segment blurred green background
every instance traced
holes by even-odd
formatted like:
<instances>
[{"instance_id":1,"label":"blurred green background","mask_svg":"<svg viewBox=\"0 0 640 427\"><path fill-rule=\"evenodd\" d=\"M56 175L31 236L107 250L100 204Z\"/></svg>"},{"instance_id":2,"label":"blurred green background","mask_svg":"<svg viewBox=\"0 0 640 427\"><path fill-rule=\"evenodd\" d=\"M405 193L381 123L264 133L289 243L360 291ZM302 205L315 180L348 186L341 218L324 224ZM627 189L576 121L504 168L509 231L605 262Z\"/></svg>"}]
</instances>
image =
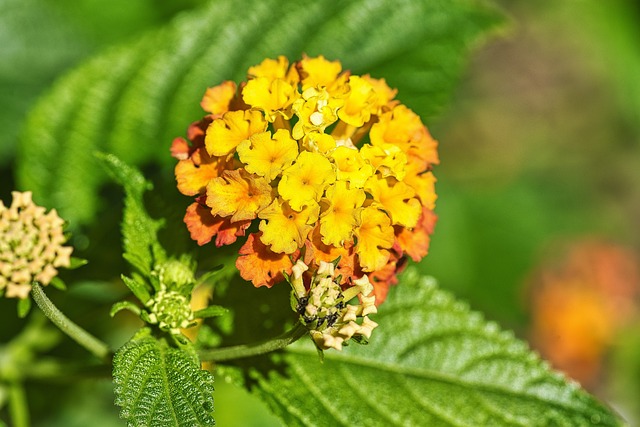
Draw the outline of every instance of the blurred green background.
<instances>
[{"instance_id":1,"label":"blurred green background","mask_svg":"<svg viewBox=\"0 0 640 427\"><path fill-rule=\"evenodd\" d=\"M427 124L440 143L441 165L436 168L439 218L428 257L421 264L422 270L493 320L528 340L535 311L531 311L531 294L536 292L536 276L550 263L561 264L568 255L567 247L594 240L621 248L637 263L640 246L640 6L633 0L503 1L498 2L510 21L500 33L476 48L451 101L442 114ZM74 1L0 0L0 168L0 195L5 202L16 187L15 162L19 132L27 111L58 77L93 54L169 22L178 12L196 7L205 0ZM632 420L640 421L640 322L632 309L605 344L596 375L585 385ZM76 384L30 384L30 391L41 400L48 394L60 395L60 410L51 414L48 402L32 402L36 426L72 426L95 425L96 413L105 426L120 425L108 381L93 379ZM264 406L240 390L217 377L216 398L218 425L262 426L278 425ZM0 301L0 343L7 342L24 324L14 318L14 301ZM98 296L78 290L71 295L78 300L105 301L104 310L108 311L109 296L123 291L122 287L101 284L106 291ZM113 342L123 342L127 337L113 336ZM630 287L640 287L629 274ZM637 298L638 293L629 292L628 299ZM13 16L5 24L1 16ZM624 274L611 270L610 276Z\"/></svg>"}]
</instances>

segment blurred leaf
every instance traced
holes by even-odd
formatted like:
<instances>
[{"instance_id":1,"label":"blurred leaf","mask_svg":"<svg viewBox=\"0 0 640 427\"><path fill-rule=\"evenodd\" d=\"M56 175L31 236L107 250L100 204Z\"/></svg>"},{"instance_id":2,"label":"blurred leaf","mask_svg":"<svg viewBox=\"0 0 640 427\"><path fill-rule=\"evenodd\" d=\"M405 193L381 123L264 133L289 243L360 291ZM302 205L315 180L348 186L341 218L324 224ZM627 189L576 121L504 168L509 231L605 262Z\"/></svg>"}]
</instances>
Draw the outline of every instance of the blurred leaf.
<instances>
[{"instance_id":1,"label":"blurred leaf","mask_svg":"<svg viewBox=\"0 0 640 427\"><path fill-rule=\"evenodd\" d=\"M25 318L28 314L30 311L32 304L31 298L30 297L22 299L19 299L17 305L17 314L19 318Z\"/></svg>"},{"instance_id":2,"label":"blurred leaf","mask_svg":"<svg viewBox=\"0 0 640 427\"><path fill-rule=\"evenodd\" d=\"M284 54L295 60L304 53L342 60L345 67L356 73L369 73L375 77L383 77L399 88L399 98L422 115L434 114L446 101L460 72L470 44L481 34L501 22L501 15L476 0L387 2L383 0L282 2L275 0L240 2L222 0L213 2L208 7L181 16L166 28L96 57L63 78L36 106L29 117L19 150L18 185L32 190L45 205L57 208L74 227L90 222L100 208L97 189L104 180L91 154L96 150L111 152L133 165L154 161L170 166L173 161L167 154L172 137L183 134L188 124L202 116L199 101L206 87L231 78L243 78L248 67L268 57Z\"/></svg>"},{"instance_id":3,"label":"blurred leaf","mask_svg":"<svg viewBox=\"0 0 640 427\"><path fill-rule=\"evenodd\" d=\"M70 265L66 268L71 270L76 269L87 264L88 260L75 257L71 257L70 260Z\"/></svg>"},{"instance_id":4,"label":"blurred leaf","mask_svg":"<svg viewBox=\"0 0 640 427\"><path fill-rule=\"evenodd\" d=\"M203 318L216 317L224 315L230 311L226 308L221 306L211 305L203 309L197 310L193 315L197 318Z\"/></svg>"},{"instance_id":5,"label":"blurred leaf","mask_svg":"<svg viewBox=\"0 0 640 427\"><path fill-rule=\"evenodd\" d=\"M113 360L114 368L113 373L117 405L121 407L121 417L128 421L128 425L179 426L213 425L214 421L210 414L213 410L213 378L209 372L201 370L197 357L192 350L171 348L165 343L151 336L148 329L143 329L117 352Z\"/></svg>"},{"instance_id":6,"label":"blurred leaf","mask_svg":"<svg viewBox=\"0 0 640 427\"><path fill-rule=\"evenodd\" d=\"M374 318L381 326L375 330L368 346L353 345L340 352L326 351L324 363L320 363L315 348L309 343L289 347L279 364L287 366L282 372L260 373L250 368L249 376L255 383L255 390L288 426L377 425L482 426L623 425L622 421L610 410L590 396L575 383L554 372L511 333L500 330L496 324L485 321L478 313L471 312L466 305L440 289L430 280L419 276L416 269L410 269L402 276L400 285L393 290ZM280 354L271 358L276 364Z\"/></svg>"},{"instance_id":7,"label":"blurred leaf","mask_svg":"<svg viewBox=\"0 0 640 427\"><path fill-rule=\"evenodd\" d=\"M37 97L59 74L90 54L107 45L122 41L131 36L161 23L169 18L179 10L194 6L195 0L177 0L172 2L172 8L162 6L165 2L150 0L140 0L133 2L126 0L59 0L54 2L45 0L0 0L0 94L0 128L4 129L0 136L0 165L12 160L20 127L24 116Z\"/></svg>"}]
</instances>

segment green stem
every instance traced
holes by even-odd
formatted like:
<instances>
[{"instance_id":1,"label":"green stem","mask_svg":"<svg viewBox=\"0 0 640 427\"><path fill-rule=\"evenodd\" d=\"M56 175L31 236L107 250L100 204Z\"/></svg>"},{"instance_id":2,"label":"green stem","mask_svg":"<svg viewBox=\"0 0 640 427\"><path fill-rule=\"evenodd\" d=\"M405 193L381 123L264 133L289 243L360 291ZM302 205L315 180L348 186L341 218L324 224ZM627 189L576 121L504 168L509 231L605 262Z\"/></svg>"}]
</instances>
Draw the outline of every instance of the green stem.
<instances>
[{"instance_id":1,"label":"green stem","mask_svg":"<svg viewBox=\"0 0 640 427\"><path fill-rule=\"evenodd\" d=\"M104 343L92 335L72 321L57 308L48 298L39 284L34 283L32 289L32 294L35 301L46 316L63 332L97 357L104 360L108 360L111 353L109 347Z\"/></svg>"},{"instance_id":2,"label":"green stem","mask_svg":"<svg viewBox=\"0 0 640 427\"><path fill-rule=\"evenodd\" d=\"M213 361L217 362L259 355L267 353L284 348L304 336L308 331L306 327L298 322L295 327L281 335L273 339L254 344L243 345L214 349L206 349L199 352L200 357L202 361Z\"/></svg>"},{"instance_id":3,"label":"green stem","mask_svg":"<svg viewBox=\"0 0 640 427\"><path fill-rule=\"evenodd\" d=\"M17 382L12 382L9 386L9 410L11 419L13 424L12 425L16 427L28 427L30 422L25 391L23 385Z\"/></svg>"}]
</instances>

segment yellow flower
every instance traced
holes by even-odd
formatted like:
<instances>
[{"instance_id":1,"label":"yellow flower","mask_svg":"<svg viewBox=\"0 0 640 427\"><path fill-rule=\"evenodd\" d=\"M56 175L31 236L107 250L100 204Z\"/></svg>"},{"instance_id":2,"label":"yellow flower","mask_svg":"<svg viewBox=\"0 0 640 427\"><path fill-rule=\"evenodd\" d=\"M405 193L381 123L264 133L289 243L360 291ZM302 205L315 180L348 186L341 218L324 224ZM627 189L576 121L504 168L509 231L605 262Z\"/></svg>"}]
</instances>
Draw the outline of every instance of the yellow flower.
<instances>
[{"instance_id":1,"label":"yellow flower","mask_svg":"<svg viewBox=\"0 0 640 427\"><path fill-rule=\"evenodd\" d=\"M276 60L267 58L261 63L248 69L248 78L266 77L270 80L281 79L287 80L291 83L297 83L299 79L298 74L294 66L289 69L289 62L286 57L281 55Z\"/></svg>"},{"instance_id":2,"label":"yellow flower","mask_svg":"<svg viewBox=\"0 0 640 427\"><path fill-rule=\"evenodd\" d=\"M298 117L298 121L295 125L292 132L293 138L300 139L306 134L312 132L322 133L326 128L338 119L337 112L339 108L343 106L343 100L339 98L331 97L325 88L318 89L311 86L302 93L302 97L295 101L292 108L294 112Z\"/></svg>"},{"instance_id":3,"label":"yellow flower","mask_svg":"<svg viewBox=\"0 0 640 427\"><path fill-rule=\"evenodd\" d=\"M394 225L400 225L408 228L412 228L416 225L421 213L422 209L420 202L415 197L415 191L402 181L396 182L390 186L388 180L373 177L366 182L365 189L373 198L374 202L372 206L377 206L383 208L389 215Z\"/></svg>"},{"instance_id":4,"label":"yellow flower","mask_svg":"<svg viewBox=\"0 0 640 427\"><path fill-rule=\"evenodd\" d=\"M281 173L283 169L291 165L298 155L298 145L296 141L292 139L288 131L283 129L278 129L272 138L270 132L264 132L255 134L238 145L237 152L241 162L245 164L245 170L251 173L264 177L269 181L273 180Z\"/></svg>"},{"instance_id":5,"label":"yellow flower","mask_svg":"<svg viewBox=\"0 0 640 427\"><path fill-rule=\"evenodd\" d=\"M370 120L371 114L376 112L376 95L372 85L365 80L357 76L350 76L348 84L350 89L344 103L344 107L338 111L339 118L346 123L352 126L358 127L362 126Z\"/></svg>"},{"instance_id":6,"label":"yellow flower","mask_svg":"<svg viewBox=\"0 0 640 427\"><path fill-rule=\"evenodd\" d=\"M370 136L372 146L379 146L384 148L388 143L396 146L406 153L407 157L420 164L421 168L425 168L432 164L438 164L437 143L431 136L417 114L416 114L404 105L398 105L392 110L385 113L380 116L378 121L371 127Z\"/></svg>"},{"instance_id":7,"label":"yellow flower","mask_svg":"<svg viewBox=\"0 0 640 427\"><path fill-rule=\"evenodd\" d=\"M383 146L379 145L375 146L370 145L366 145L361 148L360 152L363 158L367 160L382 177L394 177L399 180L403 179L406 173L405 168L407 161L407 154L400 148L392 144L384 144Z\"/></svg>"},{"instance_id":8,"label":"yellow flower","mask_svg":"<svg viewBox=\"0 0 640 427\"><path fill-rule=\"evenodd\" d=\"M304 205L310 204L319 200L327 186L335 181L335 172L332 165L326 157L321 154L303 151L294 164L283 172L282 178L278 185L278 191L281 197L289 202L293 209L300 211Z\"/></svg>"},{"instance_id":9,"label":"yellow flower","mask_svg":"<svg viewBox=\"0 0 640 427\"><path fill-rule=\"evenodd\" d=\"M207 204L211 209L212 215L218 215L224 217L231 216L231 223L256 218L259 211L269 205L273 199L272 194L272 188L266 179L249 174L243 170L234 170L232 171L225 171L221 177L217 177L210 181L207 187Z\"/></svg>"},{"instance_id":10,"label":"yellow flower","mask_svg":"<svg viewBox=\"0 0 640 427\"><path fill-rule=\"evenodd\" d=\"M227 112L220 118L213 121L209 126L206 132L205 139L205 144L207 152L214 156L224 156L232 153L239 143L256 133L263 132L267 129L267 123L261 113L257 111L245 110Z\"/></svg>"},{"instance_id":11,"label":"yellow flower","mask_svg":"<svg viewBox=\"0 0 640 427\"><path fill-rule=\"evenodd\" d=\"M314 132L310 132L305 135L302 140L302 146L307 150L313 152L319 152L323 154L330 153L336 146L336 140L332 136L325 133Z\"/></svg>"},{"instance_id":12,"label":"yellow flower","mask_svg":"<svg viewBox=\"0 0 640 427\"><path fill-rule=\"evenodd\" d=\"M291 118L292 114L291 108L293 104L300 95L297 91L295 85L290 83L285 80L280 78L272 79L265 77L258 77L249 81L243 89L243 100L249 105L254 108L264 112L267 121L273 122L280 116L287 120Z\"/></svg>"},{"instance_id":13,"label":"yellow flower","mask_svg":"<svg viewBox=\"0 0 640 427\"><path fill-rule=\"evenodd\" d=\"M328 187L326 191L326 195L322 202L329 207L322 214L320 218L320 232L322 236L322 242L327 245L342 246L344 241L352 239L353 228L357 225L359 209L362 206L366 196L362 189L354 188L349 188L346 182L342 181L337 181L336 183Z\"/></svg>"},{"instance_id":14,"label":"yellow flower","mask_svg":"<svg viewBox=\"0 0 640 427\"><path fill-rule=\"evenodd\" d=\"M393 100L397 93L397 89L391 89L386 83L385 79L377 79L373 78L368 75L363 75L362 79L366 81L373 86L374 90L376 94L376 102L378 110L384 107L392 108L398 102Z\"/></svg>"},{"instance_id":15,"label":"yellow flower","mask_svg":"<svg viewBox=\"0 0 640 427\"><path fill-rule=\"evenodd\" d=\"M435 191L435 185L436 179L432 172L419 172L419 166L415 163L411 163L407 165L406 173L407 172L403 181L404 182L415 190L416 196L420 201L422 205L429 209L433 210L435 207L435 202L437 198Z\"/></svg>"},{"instance_id":16,"label":"yellow flower","mask_svg":"<svg viewBox=\"0 0 640 427\"><path fill-rule=\"evenodd\" d=\"M337 148L330 154L337 169L337 179L349 182L351 187L360 188L364 187L365 182L373 175L374 169L371 164L365 161L357 149L343 146Z\"/></svg>"},{"instance_id":17,"label":"yellow flower","mask_svg":"<svg viewBox=\"0 0 640 427\"><path fill-rule=\"evenodd\" d=\"M388 249L392 247L394 242L394 231L389 218L386 214L375 207L370 206L365 208L361 211L360 226L356 228L355 233L358 240L356 251L359 257L360 264L364 271L371 272L381 269L389 260L390 254Z\"/></svg>"},{"instance_id":18,"label":"yellow flower","mask_svg":"<svg viewBox=\"0 0 640 427\"><path fill-rule=\"evenodd\" d=\"M283 253L290 254L294 252L299 248L303 246L305 240L312 229L318 218L319 208L318 204L313 202L298 211L292 209L287 202L276 199L272 204L260 212L259 217L264 220L260 222L259 228L262 233L260 239L264 244L269 245L271 250L276 253Z\"/></svg>"},{"instance_id":19,"label":"yellow flower","mask_svg":"<svg viewBox=\"0 0 640 427\"><path fill-rule=\"evenodd\" d=\"M303 91L310 87L325 87L332 95L337 90L344 91L343 86L348 76L344 75L340 76L342 67L339 61L328 61L321 55L315 58L304 57L299 63L299 67Z\"/></svg>"}]
</instances>

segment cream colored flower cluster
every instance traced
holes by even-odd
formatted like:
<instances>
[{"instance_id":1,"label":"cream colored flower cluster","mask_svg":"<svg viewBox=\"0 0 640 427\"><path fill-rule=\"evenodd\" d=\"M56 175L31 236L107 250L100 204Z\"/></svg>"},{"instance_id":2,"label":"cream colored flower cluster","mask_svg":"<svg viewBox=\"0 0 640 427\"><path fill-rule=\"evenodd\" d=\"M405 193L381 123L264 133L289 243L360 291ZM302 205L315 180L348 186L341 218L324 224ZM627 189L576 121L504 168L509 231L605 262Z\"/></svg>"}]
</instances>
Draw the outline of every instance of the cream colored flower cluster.
<instances>
[{"instance_id":1,"label":"cream colored flower cluster","mask_svg":"<svg viewBox=\"0 0 640 427\"><path fill-rule=\"evenodd\" d=\"M72 247L62 246L66 240L63 231L64 222L58 215L55 208L45 214L45 208L33 204L31 192L12 192L13 200L9 209L0 201L0 293L10 298L27 298L34 281L47 286L58 273L57 267L69 267Z\"/></svg>"},{"instance_id":2,"label":"cream colored flower cluster","mask_svg":"<svg viewBox=\"0 0 640 427\"><path fill-rule=\"evenodd\" d=\"M354 281L353 286L343 291L338 283L341 278L335 276L335 264L322 261L311 281L311 287L307 290L304 285L303 275L309 268L299 259L292 269L292 275L289 279L294 291L295 303L293 308L300 316L300 320L309 330L312 338L319 349L324 350L331 348L339 350L352 338L357 341L369 340L373 329L379 325L368 318L368 315L376 313L375 296L371 294L373 288L366 275ZM360 300L360 304L354 305L347 303L357 295Z\"/></svg>"}]
</instances>

